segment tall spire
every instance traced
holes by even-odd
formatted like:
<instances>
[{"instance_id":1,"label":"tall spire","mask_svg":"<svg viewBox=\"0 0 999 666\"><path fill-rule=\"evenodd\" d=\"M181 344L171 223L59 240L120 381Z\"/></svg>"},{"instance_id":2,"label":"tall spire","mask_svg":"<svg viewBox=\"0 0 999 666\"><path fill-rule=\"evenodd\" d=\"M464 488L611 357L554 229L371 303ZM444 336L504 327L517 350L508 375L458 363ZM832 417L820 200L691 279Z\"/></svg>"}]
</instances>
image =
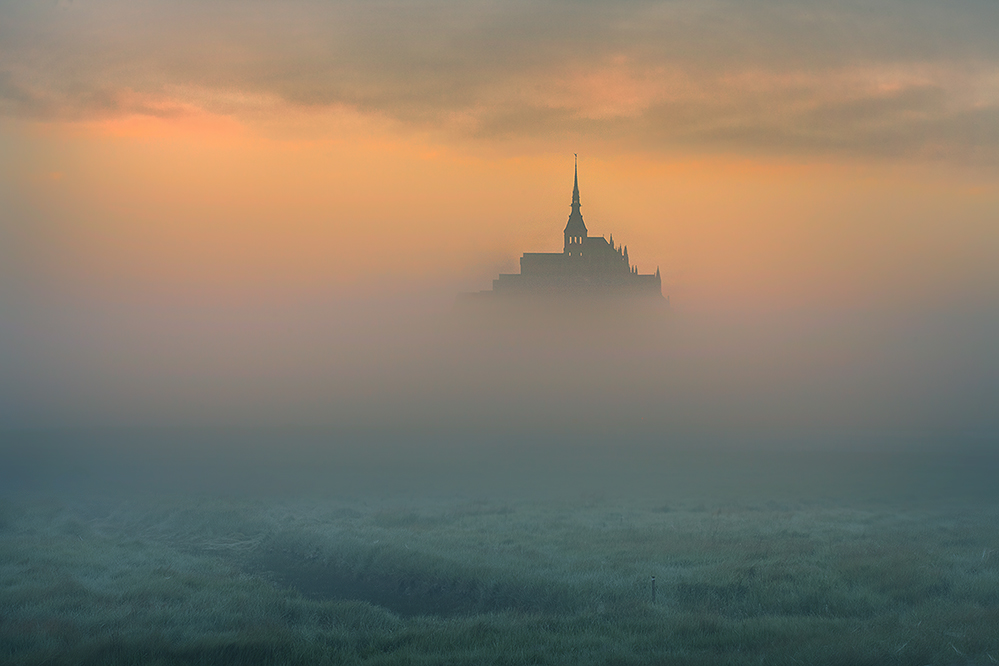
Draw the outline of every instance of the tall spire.
<instances>
[{"instance_id":1,"label":"tall spire","mask_svg":"<svg viewBox=\"0 0 999 666\"><path fill-rule=\"evenodd\" d=\"M578 155L574 153L574 183L572 199L572 206L574 211L578 211L580 204L578 181Z\"/></svg>"},{"instance_id":2,"label":"tall spire","mask_svg":"<svg viewBox=\"0 0 999 666\"><path fill-rule=\"evenodd\" d=\"M573 254L576 252L575 246L585 243L588 233L580 212L580 207L578 181L578 161L574 161L574 183L572 199L571 212L564 231L564 253Z\"/></svg>"}]
</instances>

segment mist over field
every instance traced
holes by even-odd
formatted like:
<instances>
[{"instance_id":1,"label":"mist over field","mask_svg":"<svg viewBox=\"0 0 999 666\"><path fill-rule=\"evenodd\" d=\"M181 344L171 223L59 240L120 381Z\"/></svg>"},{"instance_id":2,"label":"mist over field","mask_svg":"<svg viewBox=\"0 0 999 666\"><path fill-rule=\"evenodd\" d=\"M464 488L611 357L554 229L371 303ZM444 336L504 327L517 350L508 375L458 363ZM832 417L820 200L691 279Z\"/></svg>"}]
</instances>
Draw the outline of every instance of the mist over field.
<instances>
[{"instance_id":1,"label":"mist over field","mask_svg":"<svg viewBox=\"0 0 999 666\"><path fill-rule=\"evenodd\" d=\"M757 1L292 0L288 2L153 0L0 0L0 663L27 666L238 664L542 664L825 665L990 664L999 661L999 191L999 5L993 0ZM565 287L564 258L595 272L597 284L665 298L471 298L492 285ZM512 278L523 252L539 272Z\"/></svg>"},{"instance_id":2,"label":"mist over field","mask_svg":"<svg viewBox=\"0 0 999 666\"><path fill-rule=\"evenodd\" d=\"M995 455L999 321L985 313L950 310L914 313L803 311L765 312L695 312L661 303L487 304L456 306L446 291L443 297L320 299L291 304L162 309L138 305L93 311L49 311L43 329L39 315L15 322L4 389L9 420L4 438L6 488L169 488L176 484L204 492L264 489L379 494L437 492L489 493L666 492L702 488L805 489L808 484L765 471L784 460L813 480L835 469L846 486L862 478L875 495L909 481L913 493L942 459L975 475L975 460ZM968 490L960 479L947 477L954 491ZM737 467L748 464L758 471L740 475ZM837 481L830 476L823 487L834 491Z\"/></svg>"}]
</instances>

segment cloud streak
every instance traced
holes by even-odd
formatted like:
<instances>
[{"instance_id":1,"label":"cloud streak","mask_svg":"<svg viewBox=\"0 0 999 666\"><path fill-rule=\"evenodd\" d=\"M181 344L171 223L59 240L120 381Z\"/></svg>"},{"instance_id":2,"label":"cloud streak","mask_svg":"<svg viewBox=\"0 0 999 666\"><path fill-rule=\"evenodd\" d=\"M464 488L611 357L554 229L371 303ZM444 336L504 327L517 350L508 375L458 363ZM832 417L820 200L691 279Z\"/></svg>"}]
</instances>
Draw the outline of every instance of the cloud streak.
<instances>
[{"instance_id":1,"label":"cloud streak","mask_svg":"<svg viewBox=\"0 0 999 666\"><path fill-rule=\"evenodd\" d=\"M941 7L925 2L838 3L834 8L818 2L493 2L461 3L448 1L296 3L123 3L0 3L0 114L39 120L76 120L137 114L169 117L201 110L250 118L295 109L319 111L345 106L458 138L488 140L590 136L615 140L626 150L728 152L777 155L844 154L866 157L938 158L977 163L999 163L999 50L988 27L999 23L999 9L991 2L964 2Z\"/></svg>"}]
</instances>

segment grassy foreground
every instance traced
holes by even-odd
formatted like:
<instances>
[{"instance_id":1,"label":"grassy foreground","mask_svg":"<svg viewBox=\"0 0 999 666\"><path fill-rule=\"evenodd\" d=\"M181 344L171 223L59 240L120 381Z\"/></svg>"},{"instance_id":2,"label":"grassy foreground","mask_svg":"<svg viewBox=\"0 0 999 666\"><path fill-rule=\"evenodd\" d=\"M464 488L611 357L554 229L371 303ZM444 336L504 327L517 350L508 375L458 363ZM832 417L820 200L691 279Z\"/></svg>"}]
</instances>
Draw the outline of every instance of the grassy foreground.
<instances>
[{"instance_id":1,"label":"grassy foreground","mask_svg":"<svg viewBox=\"0 0 999 666\"><path fill-rule=\"evenodd\" d=\"M214 500L69 504L6 501L0 505L0 662L14 664L874 664L992 664L999 660L999 509L981 505L916 510L883 505L642 503L583 498L573 502L502 502L455 500L412 502Z\"/></svg>"}]
</instances>

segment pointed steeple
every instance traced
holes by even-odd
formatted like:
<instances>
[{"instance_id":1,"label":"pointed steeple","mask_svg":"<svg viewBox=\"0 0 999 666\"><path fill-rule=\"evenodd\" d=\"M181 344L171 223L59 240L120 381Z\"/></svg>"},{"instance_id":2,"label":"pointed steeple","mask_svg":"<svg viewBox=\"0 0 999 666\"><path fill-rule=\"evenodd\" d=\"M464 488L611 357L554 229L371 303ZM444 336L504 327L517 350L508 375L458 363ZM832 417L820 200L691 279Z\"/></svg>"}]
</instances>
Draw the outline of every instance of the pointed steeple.
<instances>
[{"instance_id":1,"label":"pointed steeple","mask_svg":"<svg viewBox=\"0 0 999 666\"><path fill-rule=\"evenodd\" d=\"M574 255L579 251L579 246L585 243L588 233L580 212L580 201L578 183L578 157L574 162L574 183L572 197L571 212L564 230L564 253Z\"/></svg>"},{"instance_id":2,"label":"pointed steeple","mask_svg":"<svg viewBox=\"0 0 999 666\"><path fill-rule=\"evenodd\" d=\"M580 205L580 201L578 183L578 155L574 153L574 184L572 198L572 207L574 212L578 212Z\"/></svg>"}]
</instances>

